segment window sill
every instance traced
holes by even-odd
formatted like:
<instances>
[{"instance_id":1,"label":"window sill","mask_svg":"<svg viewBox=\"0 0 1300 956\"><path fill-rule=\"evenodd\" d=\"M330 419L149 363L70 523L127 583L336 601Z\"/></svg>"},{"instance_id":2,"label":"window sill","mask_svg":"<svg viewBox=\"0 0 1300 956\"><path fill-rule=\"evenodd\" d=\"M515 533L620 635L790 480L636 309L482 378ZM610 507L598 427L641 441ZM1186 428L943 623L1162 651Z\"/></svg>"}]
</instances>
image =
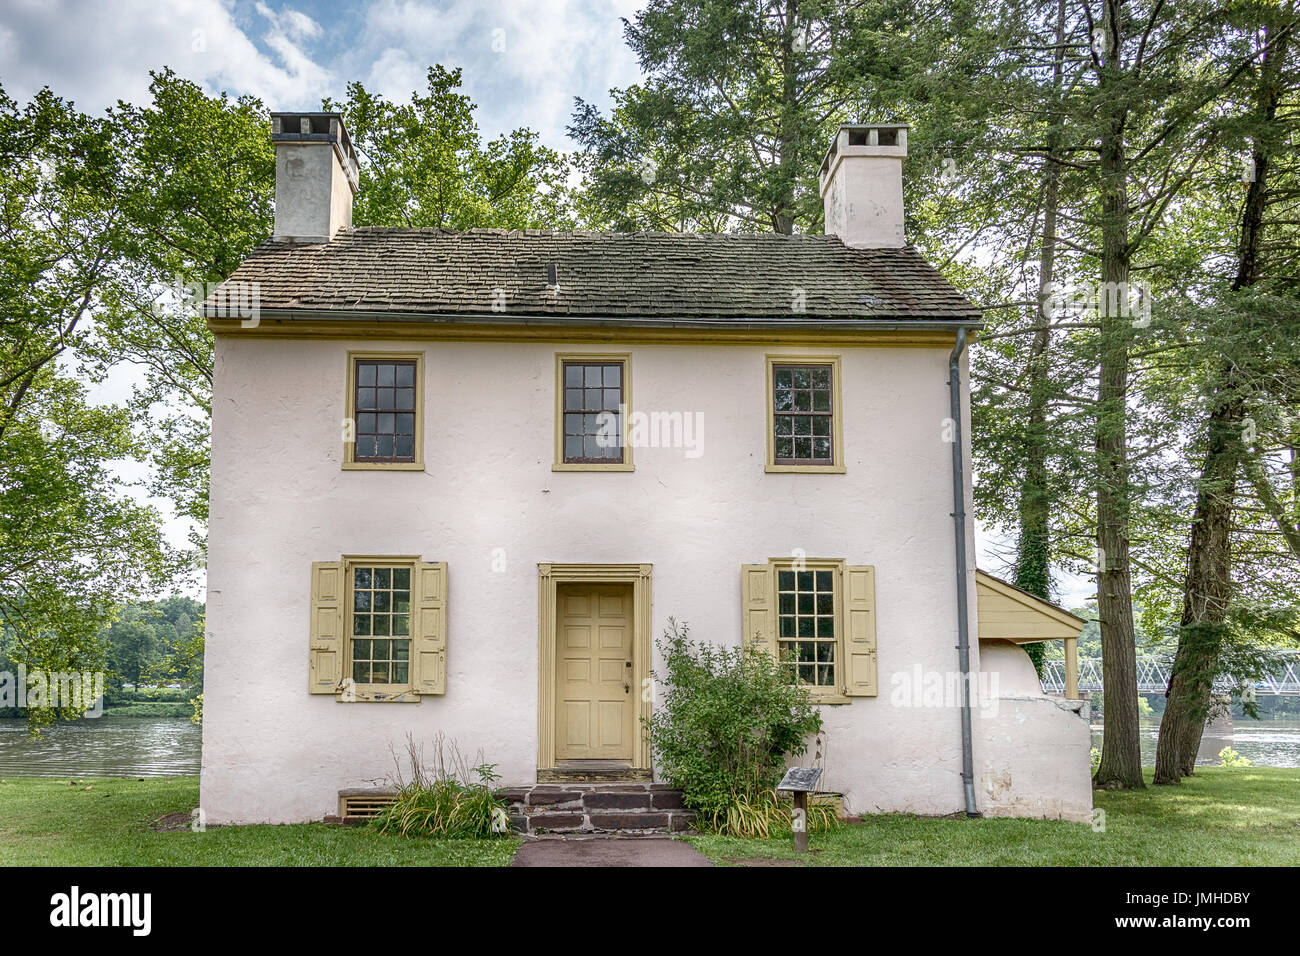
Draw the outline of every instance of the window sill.
<instances>
[{"instance_id":1,"label":"window sill","mask_svg":"<svg viewBox=\"0 0 1300 956\"><path fill-rule=\"evenodd\" d=\"M813 694L810 701L815 705L840 705L852 703L853 698L842 694Z\"/></svg>"},{"instance_id":2,"label":"window sill","mask_svg":"<svg viewBox=\"0 0 1300 956\"><path fill-rule=\"evenodd\" d=\"M625 463L598 464L592 463L573 463L557 462L552 465L552 472L633 472L635 469L633 464L629 462Z\"/></svg>"},{"instance_id":3,"label":"window sill","mask_svg":"<svg viewBox=\"0 0 1300 956\"><path fill-rule=\"evenodd\" d=\"M424 462L360 462L344 461L341 466L342 470L407 471L425 471Z\"/></svg>"},{"instance_id":4,"label":"window sill","mask_svg":"<svg viewBox=\"0 0 1300 956\"><path fill-rule=\"evenodd\" d=\"M406 685L358 685L353 688L351 696L342 691L335 692L336 701L343 703L418 703L422 696Z\"/></svg>"},{"instance_id":5,"label":"window sill","mask_svg":"<svg viewBox=\"0 0 1300 956\"><path fill-rule=\"evenodd\" d=\"M846 474L846 468L842 465L781 465L768 463L765 468L766 473L830 474Z\"/></svg>"}]
</instances>

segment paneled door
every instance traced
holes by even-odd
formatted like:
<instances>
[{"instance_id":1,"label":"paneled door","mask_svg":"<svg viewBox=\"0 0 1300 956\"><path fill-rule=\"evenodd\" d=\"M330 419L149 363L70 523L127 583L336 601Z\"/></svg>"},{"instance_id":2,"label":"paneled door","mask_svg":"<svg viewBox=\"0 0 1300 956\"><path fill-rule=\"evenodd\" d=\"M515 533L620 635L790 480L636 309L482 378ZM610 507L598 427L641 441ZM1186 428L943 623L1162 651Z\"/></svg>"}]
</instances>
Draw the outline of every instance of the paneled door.
<instances>
[{"instance_id":1,"label":"paneled door","mask_svg":"<svg viewBox=\"0 0 1300 956\"><path fill-rule=\"evenodd\" d=\"M556 668L556 758L562 760L598 759L631 761L633 753L634 692L640 692L632 687L633 588L630 584L560 584L557 591Z\"/></svg>"}]
</instances>

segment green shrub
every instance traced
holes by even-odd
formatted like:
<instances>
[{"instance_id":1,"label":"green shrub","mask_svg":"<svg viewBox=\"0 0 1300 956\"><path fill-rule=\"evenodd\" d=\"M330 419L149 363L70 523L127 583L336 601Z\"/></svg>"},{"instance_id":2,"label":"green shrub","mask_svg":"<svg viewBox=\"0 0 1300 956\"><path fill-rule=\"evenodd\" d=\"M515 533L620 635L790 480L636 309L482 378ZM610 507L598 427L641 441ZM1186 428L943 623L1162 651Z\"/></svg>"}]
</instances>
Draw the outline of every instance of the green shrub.
<instances>
[{"instance_id":1,"label":"green shrub","mask_svg":"<svg viewBox=\"0 0 1300 956\"><path fill-rule=\"evenodd\" d=\"M664 674L654 674L663 691L646 726L650 743L664 779L683 792L685 803L697 812L700 824L743 817L747 810L763 803L763 793L774 790L784 773L787 757L802 755L807 749L806 738L821 731L822 722L805 687L790 684L779 664L756 643L730 648L690 639L688 626L672 620L658 644L664 663Z\"/></svg>"},{"instance_id":2,"label":"green shrub","mask_svg":"<svg viewBox=\"0 0 1300 956\"><path fill-rule=\"evenodd\" d=\"M735 794L727 806L717 811L703 824L720 834L746 838L790 837L793 830L792 818L793 802L788 795L779 795L773 790L766 790L755 796ZM842 824L834 806L813 803L808 806L806 820L809 833L825 832L839 828Z\"/></svg>"},{"instance_id":3,"label":"green shrub","mask_svg":"<svg viewBox=\"0 0 1300 956\"><path fill-rule=\"evenodd\" d=\"M498 778L494 765L482 762L481 753L475 766L461 754L454 741L448 742L440 732L435 739L435 759L431 765L426 763L422 748L408 734L407 751L411 774L409 780L403 776L400 761L394 783L398 792L395 802L370 822L382 833L394 833L407 837L455 839L490 838L509 834L505 803L497 798L492 786Z\"/></svg>"},{"instance_id":4,"label":"green shrub","mask_svg":"<svg viewBox=\"0 0 1300 956\"><path fill-rule=\"evenodd\" d=\"M1252 765L1250 760L1242 756L1230 746L1226 746L1218 754L1221 760L1221 766L1228 767L1248 767Z\"/></svg>"}]
</instances>

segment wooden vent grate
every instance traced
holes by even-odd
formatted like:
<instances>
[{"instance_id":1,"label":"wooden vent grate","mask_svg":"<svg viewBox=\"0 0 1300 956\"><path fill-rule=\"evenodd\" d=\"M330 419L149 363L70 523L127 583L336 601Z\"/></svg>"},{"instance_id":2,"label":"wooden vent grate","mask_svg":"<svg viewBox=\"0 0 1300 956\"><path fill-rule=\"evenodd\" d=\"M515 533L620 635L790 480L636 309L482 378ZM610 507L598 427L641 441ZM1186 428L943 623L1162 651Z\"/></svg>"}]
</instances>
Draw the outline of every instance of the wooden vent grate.
<instances>
[{"instance_id":1,"label":"wooden vent grate","mask_svg":"<svg viewBox=\"0 0 1300 956\"><path fill-rule=\"evenodd\" d=\"M395 794L379 793L353 794L340 795L339 806L339 815L346 819L368 819L376 817L395 802L396 798Z\"/></svg>"}]
</instances>

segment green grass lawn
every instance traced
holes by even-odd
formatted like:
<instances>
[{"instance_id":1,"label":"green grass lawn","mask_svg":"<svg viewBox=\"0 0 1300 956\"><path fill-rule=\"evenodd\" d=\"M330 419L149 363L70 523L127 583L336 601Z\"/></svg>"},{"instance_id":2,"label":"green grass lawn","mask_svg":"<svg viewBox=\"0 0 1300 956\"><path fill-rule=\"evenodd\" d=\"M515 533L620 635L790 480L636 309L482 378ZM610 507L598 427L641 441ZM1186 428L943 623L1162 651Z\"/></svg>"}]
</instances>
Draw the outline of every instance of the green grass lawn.
<instances>
[{"instance_id":1,"label":"green grass lawn","mask_svg":"<svg viewBox=\"0 0 1300 956\"><path fill-rule=\"evenodd\" d=\"M1095 832L1086 824L1014 819L941 819L882 814L827 835L812 835L813 853L798 860L809 865L903 866L908 865L1300 865L1300 769L1256 768L1202 768L1182 785L1136 793L1096 793L1094 802L1106 811L1105 832ZM279 865L500 866L509 864L518 844L516 840L468 841L412 840L326 824L214 827L202 833L154 828L161 817L187 813L199 803L197 778L87 779L72 786L65 780L14 778L0 780L0 865L131 866ZM700 836L687 839L719 864L796 859L786 839L763 841Z\"/></svg>"},{"instance_id":2,"label":"green grass lawn","mask_svg":"<svg viewBox=\"0 0 1300 956\"><path fill-rule=\"evenodd\" d=\"M1105 831L1096 832L1087 824L1015 819L941 819L899 815L879 815L829 834L812 834L810 855L797 858L809 865L844 866L972 865L1145 866L1300 865L1300 768L1198 768L1195 776L1174 787L1149 787L1145 792L1095 792L1094 805L1105 810ZM796 859L789 840L752 840L704 836L688 838L698 849L719 864Z\"/></svg>"},{"instance_id":3,"label":"green grass lawn","mask_svg":"<svg viewBox=\"0 0 1300 956\"><path fill-rule=\"evenodd\" d=\"M144 779L88 778L71 787L68 780L9 778L0 780L0 865L135 866L347 866L504 866L510 864L518 843L512 839L474 841L423 840L381 835L366 828L316 824L265 826L213 827L198 834L187 829L163 831L154 828L155 822L168 814L185 813L198 805L198 779L193 777Z\"/></svg>"}]
</instances>

